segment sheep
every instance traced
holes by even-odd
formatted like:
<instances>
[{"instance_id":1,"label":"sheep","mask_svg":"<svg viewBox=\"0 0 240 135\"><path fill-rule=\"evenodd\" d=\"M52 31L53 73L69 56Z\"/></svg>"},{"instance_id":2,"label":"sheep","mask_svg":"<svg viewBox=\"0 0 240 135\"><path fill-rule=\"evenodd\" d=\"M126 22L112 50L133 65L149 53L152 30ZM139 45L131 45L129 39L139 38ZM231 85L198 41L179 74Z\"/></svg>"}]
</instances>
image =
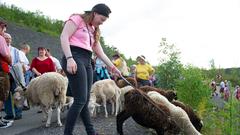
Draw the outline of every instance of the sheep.
<instances>
[{"instance_id":1,"label":"sheep","mask_svg":"<svg viewBox=\"0 0 240 135\"><path fill-rule=\"evenodd\" d=\"M168 108L164 105L161 103L154 103L145 93L138 89L134 89L129 91L124 95L125 101L124 106L124 110L117 115L117 132L121 135L123 135L123 131L122 128L124 121L130 117L132 117L134 121L143 126L149 128L155 129L158 135L163 135L165 131L178 129L178 128L174 122L170 118L170 112Z\"/></svg>"},{"instance_id":2,"label":"sheep","mask_svg":"<svg viewBox=\"0 0 240 135\"><path fill-rule=\"evenodd\" d=\"M173 99L177 100L177 93L175 91L171 90L165 90L158 88L157 88L150 86L143 86L139 88L141 90L146 93L150 91L155 91L166 97L170 102L174 100Z\"/></svg>"},{"instance_id":3,"label":"sheep","mask_svg":"<svg viewBox=\"0 0 240 135\"><path fill-rule=\"evenodd\" d=\"M62 108L62 112L63 112L71 107L74 101L73 97L69 96L66 96L66 101L63 107Z\"/></svg>"},{"instance_id":4,"label":"sheep","mask_svg":"<svg viewBox=\"0 0 240 135\"><path fill-rule=\"evenodd\" d=\"M15 89L16 93L17 94L22 93L18 96L23 96L22 98L20 97L20 98L15 95L15 99L22 99L21 101L25 99L25 96L29 101L31 106L40 106L44 113L44 119L47 117L46 127L50 127L52 114L52 107L56 105L57 111L57 122L58 126L62 126L62 124L60 118L60 111L63 106L66 102L66 92L68 84L68 82L67 78L56 72L49 72L42 74L42 75L31 80L25 91L24 92L22 87L18 87ZM21 105L21 103L17 103L17 107Z\"/></svg>"},{"instance_id":5,"label":"sheep","mask_svg":"<svg viewBox=\"0 0 240 135\"><path fill-rule=\"evenodd\" d=\"M124 110L123 109L124 101L125 101L124 97L125 93L126 93L131 90L134 89L133 87L128 85L129 86L126 86L119 89L121 89L120 100L121 102L120 107L120 111Z\"/></svg>"},{"instance_id":6,"label":"sheep","mask_svg":"<svg viewBox=\"0 0 240 135\"><path fill-rule=\"evenodd\" d=\"M159 93L155 91L151 91L146 94L151 98L151 99L158 103L161 103L167 106L168 110L169 108L171 118L174 120L176 124L179 128L183 129L184 133L188 135L201 135L200 132L198 132L192 124L186 112L181 108L175 105L168 101L168 99Z\"/></svg>"},{"instance_id":7,"label":"sheep","mask_svg":"<svg viewBox=\"0 0 240 135\"><path fill-rule=\"evenodd\" d=\"M202 127L203 127L203 122L199 117L193 110L190 106L183 103L177 100L172 101L172 105L173 103L174 105L182 108L188 115L188 118L189 116L191 122L198 131L200 132Z\"/></svg>"},{"instance_id":8,"label":"sheep","mask_svg":"<svg viewBox=\"0 0 240 135\"><path fill-rule=\"evenodd\" d=\"M105 80L100 80L94 83L92 86L90 97L90 101L88 106L91 115L94 116L94 111L97 104L96 104L98 100L101 100L105 110L105 117L109 117L108 116L107 108L106 105L108 99L111 103L112 105L112 114L114 114L114 102L116 105L115 112L115 116L116 116L119 110L119 107L121 103L120 101L120 97L121 91L120 89L113 80L109 79L103 79Z\"/></svg>"},{"instance_id":9,"label":"sheep","mask_svg":"<svg viewBox=\"0 0 240 135\"><path fill-rule=\"evenodd\" d=\"M116 83L119 88L122 88L129 85L127 82L122 79L118 79L117 81L116 79ZM125 79L130 83L131 83L132 86L137 87L137 82L135 78L131 77L126 77Z\"/></svg>"}]
</instances>

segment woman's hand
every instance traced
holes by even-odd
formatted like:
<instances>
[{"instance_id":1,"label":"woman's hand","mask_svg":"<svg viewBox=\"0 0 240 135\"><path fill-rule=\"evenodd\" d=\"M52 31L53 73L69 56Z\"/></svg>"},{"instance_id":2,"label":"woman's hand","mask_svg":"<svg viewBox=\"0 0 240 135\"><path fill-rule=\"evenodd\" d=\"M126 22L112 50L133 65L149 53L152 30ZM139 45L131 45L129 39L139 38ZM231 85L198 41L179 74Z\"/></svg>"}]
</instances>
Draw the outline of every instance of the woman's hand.
<instances>
[{"instance_id":1,"label":"woman's hand","mask_svg":"<svg viewBox=\"0 0 240 135\"><path fill-rule=\"evenodd\" d=\"M72 74L76 74L77 70L77 65L74 59L72 58L68 59L67 60L67 69L68 73Z\"/></svg>"},{"instance_id":2,"label":"woman's hand","mask_svg":"<svg viewBox=\"0 0 240 135\"><path fill-rule=\"evenodd\" d=\"M119 69L114 66L112 67L111 68L111 72L118 76L118 77L121 76L121 71L117 70Z\"/></svg>"},{"instance_id":3,"label":"woman's hand","mask_svg":"<svg viewBox=\"0 0 240 135\"><path fill-rule=\"evenodd\" d=\"M42 74L39 72L36 73L37 76L41 76Z\"/></svg>"}]
</instances>

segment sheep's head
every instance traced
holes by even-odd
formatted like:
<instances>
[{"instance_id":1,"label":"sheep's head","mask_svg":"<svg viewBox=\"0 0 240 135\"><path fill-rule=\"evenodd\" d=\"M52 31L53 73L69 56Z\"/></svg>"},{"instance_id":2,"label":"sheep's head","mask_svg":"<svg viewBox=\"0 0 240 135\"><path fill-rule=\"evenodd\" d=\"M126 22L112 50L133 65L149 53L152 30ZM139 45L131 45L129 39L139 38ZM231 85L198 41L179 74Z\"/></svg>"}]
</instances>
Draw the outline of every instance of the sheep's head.
<instances>
[{"instance_id":1,"label":"sheep's head","mask_svg":"<svg viewBox=\"0 0 240 135\"><path fill-rule=\"evenodd\" d=\"M129 85L125 80L121 79L120 79L116 81L117 86L120 88L122 88L126 86L130 86ZM125 79L130 83L132 83L130 84L134 86L137 87L137 83L136 79L135 79L132 77L127 77Z\"/></svg>"},{"instance_id":2,"label":"sheep's head","mask_svg":"<svg viewBox=\"0 0 240 135\"><path fill-rule=\"evenodd\" d=\"M193 124L197 131L198 130L200 132L204 124L203 123L203 122L200 117L196 114L195 113L196 113L195 111L192 117L191 120Z\"/></svg>"},{"instance_id":3,"label":"sheep's head","mask_svg":"<svg viewBox=\"0 0 240 135\"><path fill-rule=\"evenodd\" d=\"M166 96L167 98L170 102L174 100L174 99L177 100L177 92L172 90L167 90L166 92Z\"/></svg>"},{"instance_id":4,"label":"sheep's head","mask_svg":"<svg viewBox=\"0 0 240 135\"><path fill-rule=\"evenodd\" d=\"M26 98L24 97L26 97L25 93L22 87L18 86L14 91L16 92L13 94L14 104L17 106L15 107L22 108L23 106L24 101Z\"/></svg>"},{"instance_id":5,"label":"sheep's head","mask_svg":"<svg viewBox=\"0 0 240 135\"><path fill-rule=\"evenodd\" d=\"M96 107L102 106L100 105L97 103L96 104L96 99L97 101L95 94L93 93L91 93L88 106L89 111L91 116L94 117L96 116Z\"/></svg>"}]
</instances>

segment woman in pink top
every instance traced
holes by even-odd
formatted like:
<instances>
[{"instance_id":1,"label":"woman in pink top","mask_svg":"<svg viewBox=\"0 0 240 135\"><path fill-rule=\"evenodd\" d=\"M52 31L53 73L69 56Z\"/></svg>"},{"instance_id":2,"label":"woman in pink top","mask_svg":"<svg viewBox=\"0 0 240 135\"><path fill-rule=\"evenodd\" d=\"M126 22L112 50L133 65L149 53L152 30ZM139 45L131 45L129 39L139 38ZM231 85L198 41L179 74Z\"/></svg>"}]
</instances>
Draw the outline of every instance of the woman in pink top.
<instances>
[{"instance_id":1,"label":"woman in pink top","mask_svg":"<svg viewBox=\"0 0 240 135\"><path fill-rule=\"evenodd\" d=\"M2 110L3 106L3 101L4 103L7 99L9 94L10 88L9 71L9 65L13 64L12 63L11 55L10 54L10 50L8 46L7 45L5 38L3 37L5 33L7 26L7 24L1 21L0 22L0 110ZM0 128L6 128L12 125L12 122L6 121L5 118L4 120L0 114Z\"/></svg>"},{"instance_id":2,"label":"woman in pink top","mask_svg":"<svg viewBox=\"0 0 240 135\"><path fill-rule=\"evenodd\" d=\"M71 107L67 115L65 126L64 135L71 135L78 116L80 114L88 135L97 135L90 120L90 116L88 108L88 104L90 96L90 92L93 80L93 71L91 63L92 51L108 66L112 69L112 71L120 75L120 71L114 66L109 58L105 54L99 42L100 34L99 25L103 24L108 18L111 11L107 5L103 4L98 4L93 7L91 11L87 11L83 14L74 14L70 16L69 20L67 20L64 27L60 37L61 41L61 45L65 56L63 57L62 64L63 69L68 77L69 83L70 92L74 99L74 102Z\"/></svg>"}]
</instances>

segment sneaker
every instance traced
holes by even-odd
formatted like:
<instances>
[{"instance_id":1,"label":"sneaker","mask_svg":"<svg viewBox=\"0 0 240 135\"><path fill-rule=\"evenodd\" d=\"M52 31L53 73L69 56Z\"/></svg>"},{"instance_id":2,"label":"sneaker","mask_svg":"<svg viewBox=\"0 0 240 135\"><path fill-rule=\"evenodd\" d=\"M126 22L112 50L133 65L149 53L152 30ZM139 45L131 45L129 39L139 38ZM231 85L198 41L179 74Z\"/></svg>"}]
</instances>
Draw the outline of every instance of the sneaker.
<instances>
[{"instance_id":1,"label":"sneaker","mask_svg":"<svg viewBox=\"0 0 240 135\"><path fill-rule=\"evenodd\" d=\"M3 118L0 120L4 123L13 123L15 121L13 120L7 120Z\"/></svg>"},{"instance_id":2,"label":"sneaker","mask_svg":"<svg viewBox=\"0 0 240 135\"><path fill-rule=\"evenodd\" d=\"M42 110L38 110L37 113L42 113Z\"/></svg>"},{"instance_id":3,"label":"sneaker","mask_svg":"<svg viewBox=\"0 0 240 135\"><path fill-rule=\"evenodd\" d=\"M7 115L3 118L6 120L13 120L14 118L14 116Z\"/></svg>"},{"instance_id":4,"label":"sneaker","mask_svg":"<svg viewBox=\"0 0 240 135\"><path fill-rule=\"evenodd\" d=\"M27 106L23 106L22 110L25 111L29 110L31 108Z\"/></svg>"},{"instance_id":5,"label":"sneaker","mask_svg":"<svg viewBox=\"0 0 240 135\"><path fill-rule=\"evenodd\" d=\"M14 120L18 120L22 119L22 115L18 115L20 116L15 116Z\"/></svg>"},{"instance_id":6,"label":"sneaker","mask_svg":"<svg viewBox=\"0 0 240 135\"><path fill-rule=\"evenodd\" d=\"M3 120L0 120L0 128L6 128L12 126L12 123L5 123L1 121Z\"/></svg>"}]
</instances>

